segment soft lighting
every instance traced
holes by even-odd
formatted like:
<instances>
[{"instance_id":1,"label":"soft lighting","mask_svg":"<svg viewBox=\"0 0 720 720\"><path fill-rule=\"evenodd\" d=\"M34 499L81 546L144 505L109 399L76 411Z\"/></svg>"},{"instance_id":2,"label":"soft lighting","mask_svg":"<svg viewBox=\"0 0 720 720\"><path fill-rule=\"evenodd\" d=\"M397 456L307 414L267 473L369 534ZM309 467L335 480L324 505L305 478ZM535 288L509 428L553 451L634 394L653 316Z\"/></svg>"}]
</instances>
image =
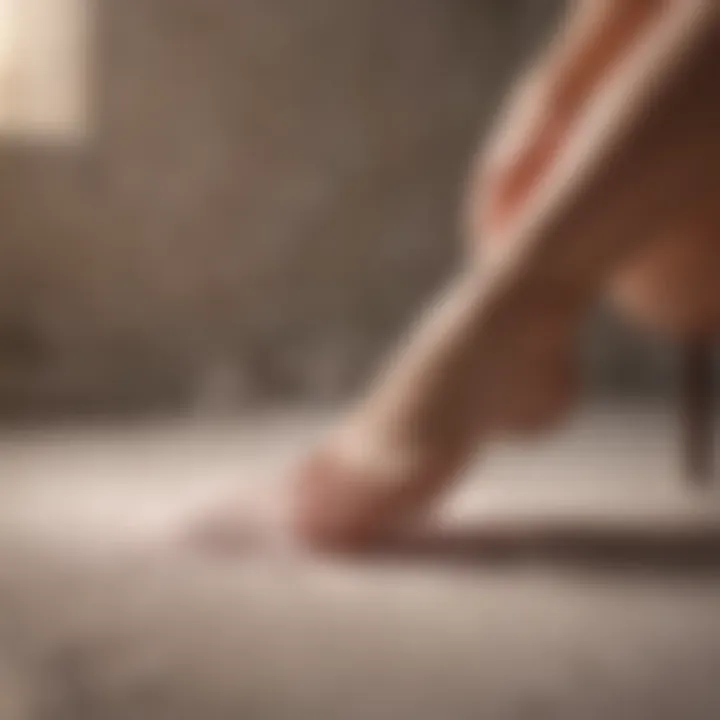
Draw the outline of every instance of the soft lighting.
<instances>
[{"instance_id":1,"label":"soft lighting","mask_svg":"<svg viewBox=\"0 0 720 720\"><path fill-rule=\"evenodd\" d=\"M84 137L88 130L88 35L89 0L0 0L0 134L10 138L74 142Z\"/></svg>"}]
</instances>

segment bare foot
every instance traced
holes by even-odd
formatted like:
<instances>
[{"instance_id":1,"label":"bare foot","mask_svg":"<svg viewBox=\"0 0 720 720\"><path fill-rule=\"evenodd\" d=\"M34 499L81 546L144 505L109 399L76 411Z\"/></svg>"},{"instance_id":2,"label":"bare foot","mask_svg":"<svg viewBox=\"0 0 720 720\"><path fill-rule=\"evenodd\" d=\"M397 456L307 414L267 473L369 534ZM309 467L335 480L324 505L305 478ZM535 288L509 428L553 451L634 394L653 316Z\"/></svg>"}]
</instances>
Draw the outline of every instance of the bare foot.
<instances>
[{"instance_id":1,"label":"bare foot","mask_svg":"<svg viewBox=\"0 0 720 720\"><path fill-rule=\"evenodd\" d=\"M293 529L303 540L323 548L366 545L383 537L389 528L420 514L451 484L480 443L509 430L536 428L556 418L572 396L573 340L583 318L621 264L643 243L649 243L689 209L715 202L720 164L720 104L712 90L720 60L716 11L711 2L669 3L667 13L648 28L643 41L625 53L621 69L603 78L601 97L588 99L572 114L561 145L557 143L558 124L550 123L550 140L541 136L525 178L511 188L512 203L522 194L523 202L500 230L491 230L492 251L478 267L457 280L421 320L368 397L298 472L294 498ZM481 216L470 232L489 230Z\"/></svg>"},{"instance_id":2,"label":"bare foot","mask_svg":"<svg viewBox=\"0 0 720 720\"><path fill-rule=\"evenodd\" d=\"M522 202L499 228L487 226L488 209L478 202L479 218L471 217L470 232L475 246L481 233L490 231L486 244L495 248L456 280L428 311L392 359L367 397L297 472L291 491L288 527L294 538L318 548L364 547L384 536L391 528L419 517L458 475L480 445L510 430L535 429L558 417L573 395L574 337L592 303L601 295L613 274L642 243L648 243L691 206L715 201L720 163L720 102L715 91L720 62L716 4L710 0L686 0L665 5L667 11L624 56L620 68L604 76L596 94L578 99L565 124L549 123L550 140L541 133L529 167L520 164L519 180L506 189L512 203ZM566 57L560 72L573 67ZM628 7L618 0L612 7Z\"/></svg>"}]
</instances>

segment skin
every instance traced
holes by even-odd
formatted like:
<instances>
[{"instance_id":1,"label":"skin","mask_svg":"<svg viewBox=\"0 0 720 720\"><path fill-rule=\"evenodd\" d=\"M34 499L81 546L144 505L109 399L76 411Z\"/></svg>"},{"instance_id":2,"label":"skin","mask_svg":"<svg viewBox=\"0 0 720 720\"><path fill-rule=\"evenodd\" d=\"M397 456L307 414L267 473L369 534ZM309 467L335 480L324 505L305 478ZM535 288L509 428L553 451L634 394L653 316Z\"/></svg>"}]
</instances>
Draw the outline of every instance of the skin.
<instances>
[{"instance_id":1,"label":"skin","mask_svg":"<svg viewBox=\"0 0 720 720\"><path fill-rule=\"evenodd\" d=\"M511 96L494 135L478 155L469 178L463 223L469 250L467 267L421 316L369 390L298 469L291 482L285 526L296 540L322 550L366 550L403 526L417 522L454 483L467 463L499 436L551 428L573 403L577 364L575 338L594 302L606 292L638 320L681 336L717 329L719 297L713 286L720 260L712 232L720 183L720 103L716 79L720 70L720 28L715 0L587 0L578 4L561 34Z\"/></svg>"},{"instance_id":2,"label":"skin","mask_svg":"<svg viewBox=\"0 0 720 720\"><path fill-rule=\"evenodd\" d=\"M656 0L637 0L631 3L613 2L587 2L580 4L564 35L557 40L540 70L529 77L514 108L524 102L537 109L549 108L542 120L530 121L530 126L517 128L514 138L490 142L490 172L482 173L482 185L493 189L484 202L485 220L500 221L520 204L533 185L551 163L578 114L606 76L617 68L622 58L667 10L669 3ZM720 296L715 279L720 268L720 247L716 235L720 213L711 205L697 209L691 208L676 218L673 225L664 228L648 247L642 247L626 259L610 281L609 295L620 311L642 326L681 339L710 336L720 330ZM471 203L483 202L482 186L468 196Z\"/></svg>"}]
</instances>

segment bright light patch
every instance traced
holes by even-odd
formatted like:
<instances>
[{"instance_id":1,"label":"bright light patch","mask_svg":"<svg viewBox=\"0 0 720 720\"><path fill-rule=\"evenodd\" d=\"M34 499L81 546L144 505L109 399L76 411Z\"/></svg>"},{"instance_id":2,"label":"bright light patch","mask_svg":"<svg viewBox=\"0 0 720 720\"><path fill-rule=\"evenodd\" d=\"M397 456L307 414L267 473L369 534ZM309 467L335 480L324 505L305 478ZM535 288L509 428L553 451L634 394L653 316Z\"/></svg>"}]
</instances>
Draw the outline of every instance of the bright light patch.
<instances>
[{"instance_id":1,"label":"bright light patch","mask_svg":"<svg viewBox=\"0 0 720 720\"><path fill-rule=\"evenodd\" d=\"M88 21L90 0L0 0L0 135L21 138L47 139L73 142L82 139L88 131L89 117L89 44Z\"/></svg>"}]
</instances>

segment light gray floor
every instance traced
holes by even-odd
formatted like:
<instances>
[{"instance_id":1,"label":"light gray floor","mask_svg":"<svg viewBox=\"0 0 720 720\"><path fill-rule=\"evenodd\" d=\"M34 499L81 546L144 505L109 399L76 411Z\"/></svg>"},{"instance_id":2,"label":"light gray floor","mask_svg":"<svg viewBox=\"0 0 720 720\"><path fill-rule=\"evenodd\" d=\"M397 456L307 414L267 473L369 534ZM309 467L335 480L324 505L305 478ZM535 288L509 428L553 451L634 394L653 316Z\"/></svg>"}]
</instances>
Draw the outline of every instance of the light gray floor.
<instances>
[{"instance_id":1,"label":"light gray floor","mask_svg":"<svg viewBox=\"0 0 720 720\"><path fill-rule=\"evenodd\" d=\"M212 557L172 545L183 520L233 487L248 503L277 491L282 471L322 427L324 418L297 415L260 418L246 423L198 426L180 423L129 429L100 429L8 434L0 444L3 473L0 518L0 720L171 720L226 718L339 718L488 719L682 718L689 720L720 717L720 568L681 573L675 568L486 563L350 563L262 556ZM694 495L680 482L673 418L664 412L611 410L584 414L566 431L541 443L505 448L477 467L446 508L449 522L476 524L521 513L537 518L553 513L573 518L720 522L718 494Z\"/></svg>"}]
</instances>

